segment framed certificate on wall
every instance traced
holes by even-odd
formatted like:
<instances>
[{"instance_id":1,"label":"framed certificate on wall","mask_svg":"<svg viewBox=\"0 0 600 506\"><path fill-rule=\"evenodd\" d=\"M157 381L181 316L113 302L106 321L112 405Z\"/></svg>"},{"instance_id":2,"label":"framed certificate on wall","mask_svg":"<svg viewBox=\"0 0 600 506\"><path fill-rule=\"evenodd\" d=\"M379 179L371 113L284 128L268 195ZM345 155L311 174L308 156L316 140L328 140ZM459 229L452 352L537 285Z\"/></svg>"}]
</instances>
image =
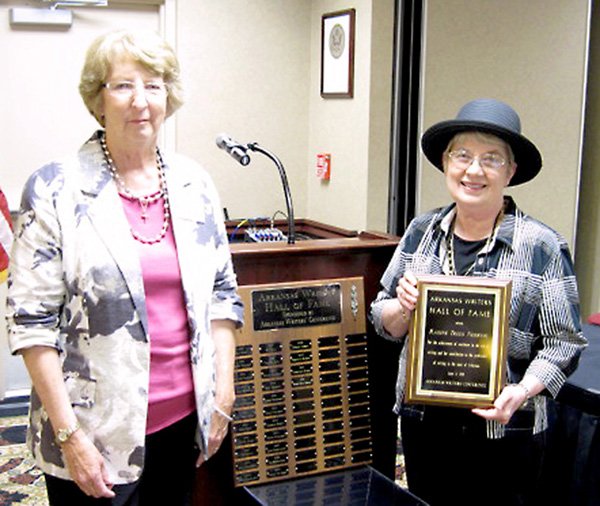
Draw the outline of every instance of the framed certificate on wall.
<instances>
[{"instance_id":1,"label":"framed certificate on wall","mask_svg":"<svg viewBox=\"0 0 600 506\"><path fill-rule=\"evenodd\" d=\"M347 10L324 14L322 18L321 45L321 96L325 98L353 98L354 68L355 8Z\"/></svg>"}]
</instances>

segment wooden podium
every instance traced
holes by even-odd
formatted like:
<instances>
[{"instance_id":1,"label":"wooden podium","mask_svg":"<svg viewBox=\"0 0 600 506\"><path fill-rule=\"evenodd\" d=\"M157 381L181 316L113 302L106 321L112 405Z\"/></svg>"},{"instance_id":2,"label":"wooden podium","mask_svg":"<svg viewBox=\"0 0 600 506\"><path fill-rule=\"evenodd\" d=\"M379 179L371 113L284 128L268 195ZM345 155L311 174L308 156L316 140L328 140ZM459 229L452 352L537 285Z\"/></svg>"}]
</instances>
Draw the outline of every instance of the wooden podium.
<instances>
[{"instance_id":1,"label":"wooden podium","mask_svg":"<svg viewBox=\"0 0 600 506\"><path fill-rule=\"evenodd\" d=\"M398 237L382 233L349 231L306 219L295 220L296 239L295 245L284 242L243 242L247 226L240 226L234 222L227 223L234 266L240 287L255 285L289 284L294 286L301 282L311 283L346 278L361 278L364 292L364 307L361 314L366 314L379 289L379 281L392 256L398 242ZM395 466L397 417L391 412L394 400L399 351L399 346L376 335L372 326L366 322L369 400L372 431L371 449L372 453L371 465L393 481ZM234 486L234 473L231 435L229 435L216 455L198 469L194 505L211 505L242 504L238 490ZM278 220L273 225L287 234L285 220ZM269 222L251 224L255 227L268 227Z\"/></svg>"}]
</instances>

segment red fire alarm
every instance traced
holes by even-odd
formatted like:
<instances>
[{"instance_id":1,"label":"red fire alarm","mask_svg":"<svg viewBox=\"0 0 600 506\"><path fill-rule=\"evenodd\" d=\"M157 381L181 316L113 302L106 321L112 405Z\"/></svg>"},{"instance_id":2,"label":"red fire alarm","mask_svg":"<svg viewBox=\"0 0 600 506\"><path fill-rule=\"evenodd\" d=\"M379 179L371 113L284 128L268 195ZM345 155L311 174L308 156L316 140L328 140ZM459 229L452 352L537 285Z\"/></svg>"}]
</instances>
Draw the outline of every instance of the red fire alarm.
<instances>
[{"instance_id":1,"label":"red fire alarm","mask_svg":"<svg viewBox=\"0 0 600 506\"><path fill-rule=\"evenodd\" d=\"M317 153L317 158L316 173L317 177L323 180L330 180L331 172L331 155L326 153Z\"/></svg>"}]
</instances>

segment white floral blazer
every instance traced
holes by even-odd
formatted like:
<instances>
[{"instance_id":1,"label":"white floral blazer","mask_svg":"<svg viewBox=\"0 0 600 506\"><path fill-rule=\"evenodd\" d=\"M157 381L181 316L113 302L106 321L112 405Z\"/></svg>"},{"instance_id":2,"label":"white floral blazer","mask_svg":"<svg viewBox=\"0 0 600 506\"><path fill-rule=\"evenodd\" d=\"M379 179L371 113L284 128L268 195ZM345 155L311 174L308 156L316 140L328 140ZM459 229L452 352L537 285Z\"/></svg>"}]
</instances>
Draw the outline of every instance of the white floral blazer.
<instances>
[{"instance_id":1,"label":"white floral blazer","mask_svg":"<svg viewBox=\"0 0 600 506\"><path fill-rule=\"evenodd\" d=\"M140 263L116 187L106 167L97 132L73 157L46 165L31 176L24 189L11 258L7 304L9 343L12 353L33 346L51 346L59 351L67 390L81 426L105 458L110 478L117 485L139 479L143 462L148 393L150 352L147 317ZM243 309L238 294L219 200L210 176L194 162L181 156L167 154L164 158L174 232L190 328L192 368L199 423L198 439L201 452L206 449L215 393L214 345L210 335L210 320L228 319L242 325ZM45 473L69 479L60 449L55 442L52 427L36 393L32 390L28 444L37 463Z\"/></svg>"}]
</instances>

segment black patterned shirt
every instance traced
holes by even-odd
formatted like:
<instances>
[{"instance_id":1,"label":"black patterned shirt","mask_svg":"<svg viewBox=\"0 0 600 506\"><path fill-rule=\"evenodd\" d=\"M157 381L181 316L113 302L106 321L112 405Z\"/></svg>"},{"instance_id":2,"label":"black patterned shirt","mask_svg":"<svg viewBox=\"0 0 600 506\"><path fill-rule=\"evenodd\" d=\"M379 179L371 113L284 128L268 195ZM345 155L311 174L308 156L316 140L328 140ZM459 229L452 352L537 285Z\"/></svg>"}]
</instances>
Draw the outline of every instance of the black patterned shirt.
<instances>
[{"instance_id":1,"label":"black patterned shirt","mask_svg":"<svg viewBox=\"0 0 600 506\"><path fill-rule=\"evenodd\" d=\"M489 244L478 253L472 275L512 280L512 290L510 307L507 382L519 382L526 373L535 376L553 397L557 395L569 375L575 370L581 353L587 343L582 333L577 285L570 251L564 238L549 227L522 212L510 197L506 197L504 216ZM410 223L381 279L382 289L371 306L370 318L380 336L393 340L405 340L393 338L383 327L382 310L387 301L396 297L397 282L407 270L416 274L450 274L446 243L456 209L454 204L447 207L434 210L417 217ZM534 433L547 429L546 397L538 395L532 400L535 412ZM394 411L400 413L404 394L406 370L406 345L401 353ZM488 436L494 438L504 436L504 427L496 422L488 422Z\"/></svg>"}]
</instances>

